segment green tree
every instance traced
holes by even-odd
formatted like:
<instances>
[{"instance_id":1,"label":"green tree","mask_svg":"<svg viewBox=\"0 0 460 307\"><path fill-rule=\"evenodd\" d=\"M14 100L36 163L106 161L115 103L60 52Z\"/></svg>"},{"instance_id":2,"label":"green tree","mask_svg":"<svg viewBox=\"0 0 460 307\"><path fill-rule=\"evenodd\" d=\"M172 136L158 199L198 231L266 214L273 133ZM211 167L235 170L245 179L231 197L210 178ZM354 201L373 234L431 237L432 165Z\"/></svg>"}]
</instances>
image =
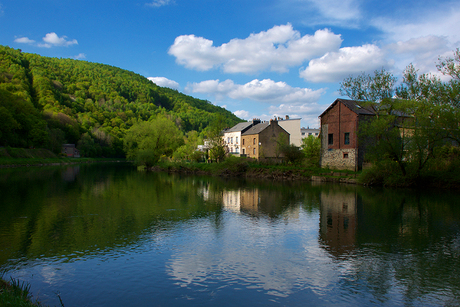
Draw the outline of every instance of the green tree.
<instances>
[{"instance_id":1,"label":"green tree","mask_svg":"<svg viewBox=\"0 0 460 307\"><path fill-rule=\"evenodd\" d=\"M397 78L383 68L380 70L376 70L373 75L363 73L355 77L351 76L348 77L341 82L339 91L341 95L347 96L354 100L361 101L379 102L387 98L392 98L394 95Z\"/></svg>"},{"instance_id":2,"label":"green tree","mask_svg":"<svg viewBox=\"0 0 460 307\"><path fill-rule=\"evenodd\" d=\"M298 147L292 144L287 145L283 146L282 151L283 154L287 162L291 163L292 164L300 164L304 160L305 156L303 151Z\"/></svg>"},{"instance_id":3,"label":"green tree","mask_svg":"<svg viewBox=\"0 0 460 307\"><path fill-rule=\"evenodd\" d=\"M307 137L302 139L302 143L301 147L303 151L307 165L312 166L319 166L320 157L321 153L321 139L312 135L310 135Z\"/></svg>"},{"instance_id":4,"label":"green tree","mask_svg":"<svg viewBox=\"0 0 460 307\"><path fill-rule=\"evenodd\" d=\"M274 140L275 144L276 142L275 149L275 154L276 158L277 158L281 157L279 156L290 149L286 148L289 146L289 140L287 135L283 133L279 133L277 137Z\"/></svg>"},{"instance_id":5,"label":"green tree","mask_svg":"<svg viewBox=\"0 0 460 307\"><path fill-rule=\"evenodd\" d=\"M183 139L180 131L172 121L164 117L160 117L151 121L141 122L131 127L127 132L124 139L124 148L127 158L135 161L139 165L151 166L158 162L161 156L171 157L176 149L183 144Z\"/></svg>"},{"instance_id":6,"label":"green tree","mask_svg":"<svg viewBox=\"0 0 460 307\"><path fill-rule=\"evenodd\" d=\"M224 118L221 114L217 114L214 118L207 130L207 134L210 146L209 151L209 155L210 159L215 161L222 162L225 158L226 153L225 146L225 142L223 138L223 134L222 132L225 127L225 122Z\"/></svg>"}]
</instances>

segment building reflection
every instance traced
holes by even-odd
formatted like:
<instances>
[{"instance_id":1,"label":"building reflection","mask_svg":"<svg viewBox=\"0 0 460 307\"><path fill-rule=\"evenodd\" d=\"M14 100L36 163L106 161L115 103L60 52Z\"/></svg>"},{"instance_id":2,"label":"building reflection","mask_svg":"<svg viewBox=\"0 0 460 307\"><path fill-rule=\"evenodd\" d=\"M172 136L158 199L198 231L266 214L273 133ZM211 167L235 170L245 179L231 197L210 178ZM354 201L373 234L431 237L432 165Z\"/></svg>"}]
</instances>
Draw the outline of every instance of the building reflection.
<instances>
[{"instance_id":1,"label":"building reflection","mask_svg":"<svg viewBox=\"0 0 460 307\"><path fill-rule=\"evenodd\" d=\"M320 221L320 237L321 245L334 256L339 257L352 251L355 247L357 234L357 226L358 222L357 217L357 194L354 192L332 191L321 192Z\"/></svg>"},{"instance_id":2,"label":"building reflection","mask_svg":"<svg viewBox=\"0 0 460 307\"><path fill-rule=\"evenodd\" d=\"M292 206L292 204L283 199L283 195L279 191L263 190L256 188L244 188L240 189L223 191L223 199L222 197L223 208L228 211L247 214L253 216L258 216L263 215L272 218L288 217L293 218L298 218L300 210L299 206Z\"/></svg>"},{"instance_id":3,"label":"building reflection","mask_svg":"<svg viewBox=\"0 0 460 307\"><path fill-rule=\"evenodd\" d=\"M68 181L66 182L71 182L75 181L76 177L80 171L80 166L69 166L63 171L61 177L62 175L63 180Z\"/></svg>"}]
</instances>

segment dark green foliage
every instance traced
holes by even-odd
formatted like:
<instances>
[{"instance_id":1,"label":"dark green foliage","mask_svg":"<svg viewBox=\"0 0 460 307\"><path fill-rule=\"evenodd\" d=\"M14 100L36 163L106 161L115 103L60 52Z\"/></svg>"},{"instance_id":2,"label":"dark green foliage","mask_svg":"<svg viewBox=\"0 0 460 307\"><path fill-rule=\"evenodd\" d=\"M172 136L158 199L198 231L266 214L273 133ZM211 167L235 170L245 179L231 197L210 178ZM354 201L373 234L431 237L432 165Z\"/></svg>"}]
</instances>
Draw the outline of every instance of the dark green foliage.
<instances>
[{"instance_id":1,"label":"dark green foliage","mask_svg":"<svg viewBox=\"0 0 460 307\"><path fill-rule=\"evenodd\" d=\"M305 157L304 152L298 147L292 144L288 145L283 146L282 151L287 162L290 163L294 164L298 164L302 163Z\"/></svg>"},{"instance_id":2,"label":"dark green foliage","mask_svg":"<svg viewBox=\"0 0 460 307\"><path fill-rule=\"evenodd\" d=\"M45 147L57 152L58 147L57 143L63 140L68 143L78 144L84 155L124 156L122 145L126 131L139 121L147 121L160 115L169 117L183 133L194 130L202 134L207 126L218 117L227 126L231 126L241 121L230 112L207 101L196 99L171 89L159 87L141 75L112 66L69 59L49 58L27 53L0 45L0 121L0 146L31 147Z\"/></svg>"},{"instance_id":3,"label":"dark green foliage","mask_svg":"<svg viewBox=\"0 0 460 307\"><path fill-rule=\"evenodd\" d=\"M30 293L30 284L11 278L10 283L0 278L0 306L19 306L28 307L41 306L41 304L37 302L32 302L32 297Z\"/></svg>"}]
</instances>

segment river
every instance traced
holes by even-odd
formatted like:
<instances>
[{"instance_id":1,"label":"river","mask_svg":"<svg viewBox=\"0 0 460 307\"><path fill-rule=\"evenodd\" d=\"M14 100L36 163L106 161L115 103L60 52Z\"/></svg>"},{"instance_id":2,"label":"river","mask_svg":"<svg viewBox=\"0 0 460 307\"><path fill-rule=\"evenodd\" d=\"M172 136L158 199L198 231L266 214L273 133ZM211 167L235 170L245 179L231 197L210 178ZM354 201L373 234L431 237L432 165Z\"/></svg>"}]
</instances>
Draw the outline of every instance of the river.
<instances>
[{"instance_id":1,"label":"river","mask_svg":"<svg viewBox=\"0 0 460 307\"><path fill-rule=\"evenodd\" d=\"M261 181L140 172L123 162L58 167L37 167L0 170L0 269L5 280L11 277L30 283L32 295L45 305L61 306L59 297L66 307L80 306L366 306L460 306L460 204L458 191L423 191L369 188L351 185Z\"/></svg>"}]
</instances>

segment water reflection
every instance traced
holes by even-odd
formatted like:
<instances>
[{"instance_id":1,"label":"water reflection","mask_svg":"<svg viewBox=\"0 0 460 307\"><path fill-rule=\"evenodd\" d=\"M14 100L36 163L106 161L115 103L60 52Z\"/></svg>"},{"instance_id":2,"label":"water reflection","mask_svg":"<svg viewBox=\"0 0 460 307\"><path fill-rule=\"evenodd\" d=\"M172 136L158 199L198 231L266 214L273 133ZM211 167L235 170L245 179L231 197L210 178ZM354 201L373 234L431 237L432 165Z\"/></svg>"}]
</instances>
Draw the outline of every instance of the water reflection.
<instances>
[{"instance_id":1,"label":"water reflection","mask_svg":"<svg viewBox=\"0 0 460 307\"><path fill-rule=\"evenodd\" d=\"M460 211L455 193L437 193L375 189L352 186L238 180L138 172L127 166L82 166L76 167L30 169L18 171L0 170L0 208L4 214L0 215L0 267L12 275L32 282L32 291L39 291L50 302L59 305L54 294L58 290L66 299L65 306L106 305L198 305L233 304L254 305L297 305L308 302L312 305L455 305L460 302Z\"/></svg>"}]
</instances>

